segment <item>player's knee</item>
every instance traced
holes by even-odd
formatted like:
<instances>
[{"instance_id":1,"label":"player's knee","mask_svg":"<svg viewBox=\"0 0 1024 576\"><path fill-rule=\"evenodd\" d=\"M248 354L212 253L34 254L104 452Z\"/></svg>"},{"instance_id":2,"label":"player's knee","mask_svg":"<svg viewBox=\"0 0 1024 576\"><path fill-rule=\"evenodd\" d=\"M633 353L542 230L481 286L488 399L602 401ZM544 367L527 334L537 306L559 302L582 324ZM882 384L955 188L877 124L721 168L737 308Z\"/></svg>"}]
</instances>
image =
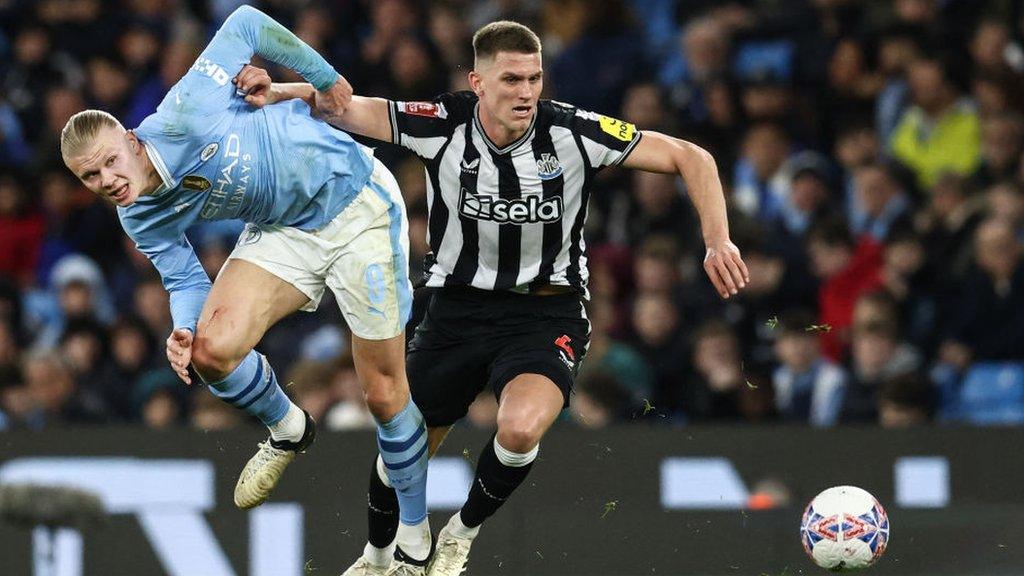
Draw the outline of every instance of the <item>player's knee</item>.
<instances>
[{"instance_id":1,"label":"player's knee","mask_svg":"<svg viewBox=\"0 0 1024 576\"><path fill-rule=\"evenodd\" d=\"M236 346L226 338L206 333L200 332L194 340L192 354L192 361L196 370L206 381L218 381L229 375L240 362L245 354L240 354Z\"/></svg>"},{"instance_id":2,"label":"player's knee","mask_svg":"<svg viewBox=\"0 0 1024 576\"><path fill-rule=\"evenodd\" d=\"M381 374L374 374L364 379L364 396L368 409L377 420L384 422L390 420L404 408L407 398L407 394L397 378Z\"/></svg>"},{"instance_id":3,"label":"player's knee","mask_svg":"<svg viewBox=\"0 0 1024 576\"><path fill-rule=\"evenodd\" d=\"M515 419L499 420L497 438L500 445L507 450L517 453L525 453L530 451L540 442L545 430L535 419L521 418Z\"/></svg>"}]
</instances>

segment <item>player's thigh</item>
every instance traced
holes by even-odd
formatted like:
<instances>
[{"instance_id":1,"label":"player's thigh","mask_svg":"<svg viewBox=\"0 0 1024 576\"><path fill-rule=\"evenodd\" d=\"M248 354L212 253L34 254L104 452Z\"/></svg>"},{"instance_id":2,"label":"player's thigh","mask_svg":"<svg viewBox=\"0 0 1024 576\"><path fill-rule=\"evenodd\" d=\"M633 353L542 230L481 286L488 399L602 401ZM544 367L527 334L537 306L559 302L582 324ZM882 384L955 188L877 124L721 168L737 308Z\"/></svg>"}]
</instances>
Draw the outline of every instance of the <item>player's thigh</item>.
<instances>
[{"instance_id":1,"label":"player's thigh","mask_svg":"<svg viewBox=\"0 0 1024 576\"><path fill-rule=\"evenodd\" d=\"M406 360L412 398L423 414L428 427L446 429L467 414L469 407L487 382L489 366L495 352L493 335L488 332L489 328L475 319L472 313L474 308L458 298L451 298L441 290L433 294L425 314L409 344ZM437 441L439 445L444 436L439 431Z\"/></svg>"},{"instance_id":2,"label":"player's thigh","mask_svg":"<svg viewBox=\"0 0 1024 576\"><path fill-rule=\"evenodd\" d=\"M205 303L199 319L197 331L200 337L217 341L218 346L248 351L258 342L269 327L285 316L301 308L309 302L309 298L291 284L253 263L237 259L229 259L215 281Z\"/></svg>"},{"instance_id":3,"label":"player's thigh","mask_svg":"<svg viewBox=\"0 0 1024 576\"><path fill-rule=\"evenodd\" d=\"M353 334L367 340L386 340L401 334L411 314L412 302L412 287L408 275L408 225L402 201L395 185L393 190L372 184L365 187L325 233L326 238L337 246L334 257L326 275L326 284L334 293L342 313Z\"/></svg>"},{"instance_id":4,"label":"player's thigh","mask_svg":"<svg viewBox=\"0 0 1024 576\"><path fill-rule=\"evenodd\" d=\"M504 389L522 375L538 375L553 383L561 393L564 407L568 407L578 370L589 345L590 325L583 312L581 303L572 297L550 296L539 302L535 301L532 309L525 313L533 316L531 320L532 328L503 338L501 348L493 364L489 383L499 403L504 402Z\"/></svg>"},{"instance_id":5,"label":"player's thigh","mask_svg":"<svg viewBox=\"0 0 1024 576\"><path fill-rule=\"evenodd\" d=\"M520 448L530 449L550 427L561 412L564 402L564 396L560 387L547 376L533 373L524 373L518 375L505 385L502 391L497 414L497 424L500 436L518 437L517 442L524 445Z\"/></svg>"}]
</instances>

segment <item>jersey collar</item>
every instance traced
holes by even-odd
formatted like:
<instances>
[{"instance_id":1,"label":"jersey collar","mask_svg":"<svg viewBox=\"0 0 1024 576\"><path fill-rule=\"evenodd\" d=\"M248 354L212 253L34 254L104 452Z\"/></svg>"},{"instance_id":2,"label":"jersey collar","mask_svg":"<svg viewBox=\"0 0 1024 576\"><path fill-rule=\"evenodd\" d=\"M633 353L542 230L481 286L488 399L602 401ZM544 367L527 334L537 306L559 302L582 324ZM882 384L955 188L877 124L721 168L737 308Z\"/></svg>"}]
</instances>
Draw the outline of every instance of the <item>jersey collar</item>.
<instances>
[{"instance_id":1,"label":"jersey collar","mask_svg":"<svg viewBox=\"0 0 1024 576\"><path fill-rule=\"evenodd\" d=\"M533 134L537 120L539 110L535 110L535 112L528 128L521 137L504 147L500 148L492 142L484 129L479 117L479 100L474 107L474 122L475 126L490 149L497 154L506 154L531 138Z\"/></svg>"},{"instance_id":2,"label":"jersey collar","mask_svg":"<svg viewBox=\"0 0 1024 576\"><path fill-rule=\"evenodd\" d=\"M159 194L173 187L173 180L164 160L155 147L143 142L143 147L161 179L162 183L151 195Z\"/></svg>"}]
</instances>

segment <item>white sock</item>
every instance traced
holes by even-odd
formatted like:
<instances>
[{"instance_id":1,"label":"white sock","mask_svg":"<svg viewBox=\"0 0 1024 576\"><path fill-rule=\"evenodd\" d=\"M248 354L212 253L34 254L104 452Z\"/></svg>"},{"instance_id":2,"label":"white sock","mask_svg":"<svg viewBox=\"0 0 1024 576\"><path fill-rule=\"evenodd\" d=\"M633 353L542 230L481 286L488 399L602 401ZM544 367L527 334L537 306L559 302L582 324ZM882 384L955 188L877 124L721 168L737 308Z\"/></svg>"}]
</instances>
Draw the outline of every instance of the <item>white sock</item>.
<instances>
[{"instance_id":1,"label":"white sock","mask_svg":"<svg viewBox=\"0 0 1024 576\"><path fill-rule=\"evenodd\" d=\"M535 460L539 452L539 444L527 453L516 453L509 450L500 445L496 436L493 443L495 453L499 462L506 466L513 467L520 467L525 466Z\"/></svg>"},{"instance_id":2,"label":"white sock","mask_svg":"<svg viewBox=\"0 0 1024 576\"><path fill-rule=\"evenodd\" d=\"M285 416L278 422L269 427L272 440L280 441L284 440L294 442L298 442L302 437L305 431L305 415L302 410L295 403L290 403L289 409Z\"/></svg>"},{"instance_id":3,"label":"white sock","mask_svg":"<svg viewBox=\"0 0 1024 576\"><path fill-rule=\"evenodd\" d=\"M368 542L364 548L363 556L369 563L379 567L386 567L390 565L393 559L395 546L393 541L387 548L377 548Z\"/></svg>"},{"instance_id":4,"label":"white sock","mask_svg":"<svg viewBox=\"0 0 1024 576\"><path fill-rule=\"evenodd\" d=\"M457 537L471 540L475 538L479 532L481 526L472 527L468 527L463 524L460 513L456 513L450 520L447 526L451 534Z\"/></svg>"},{"instance_id":5,"label":"white sock","mask_svg":"<svg viewBox=\"0 0 1024 576\"><path fill-rule=\"evenodd\" d=\"M429 556L431 547L431 536L428 517L423 520L423 521L415 525L407 525L400 522L397 530L396 543L407 556L419 561L425 560Z\"/></svg>"}]
</instances>

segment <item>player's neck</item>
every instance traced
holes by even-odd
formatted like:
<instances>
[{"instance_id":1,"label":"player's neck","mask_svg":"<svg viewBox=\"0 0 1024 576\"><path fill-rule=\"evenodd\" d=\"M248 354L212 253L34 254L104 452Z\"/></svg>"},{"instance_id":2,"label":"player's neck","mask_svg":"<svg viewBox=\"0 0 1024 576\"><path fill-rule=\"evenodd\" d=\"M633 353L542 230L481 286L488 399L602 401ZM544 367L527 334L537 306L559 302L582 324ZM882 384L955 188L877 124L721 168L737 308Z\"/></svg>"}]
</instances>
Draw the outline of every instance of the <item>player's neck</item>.
<instances>
[{"instance_id":1,"label":"player's neck","mask_svg":"<svg viewBox=\"0 0 1024 576\"><path fill-rule=\"evenodd\" d=\"M500 123L481 108L479 114L480 123L488 139L498 148L503 148L516 141L525 134L528 128L518 129L510 129Z\"/></svg>"},{"instance_id":2,"label":"player's neck","mask_svg":"<svg viewBox=\"0 0 1024 576\"><path fill-rule=\"evenodd\" d=\"M145 168L145 172L147 176L145 188L140 191L140 197L151 195L163 184L163 180L160 175L150 157L149 153L144 144L140 145L142 149L141 158Z\"/></svg>"}]
</instances>

